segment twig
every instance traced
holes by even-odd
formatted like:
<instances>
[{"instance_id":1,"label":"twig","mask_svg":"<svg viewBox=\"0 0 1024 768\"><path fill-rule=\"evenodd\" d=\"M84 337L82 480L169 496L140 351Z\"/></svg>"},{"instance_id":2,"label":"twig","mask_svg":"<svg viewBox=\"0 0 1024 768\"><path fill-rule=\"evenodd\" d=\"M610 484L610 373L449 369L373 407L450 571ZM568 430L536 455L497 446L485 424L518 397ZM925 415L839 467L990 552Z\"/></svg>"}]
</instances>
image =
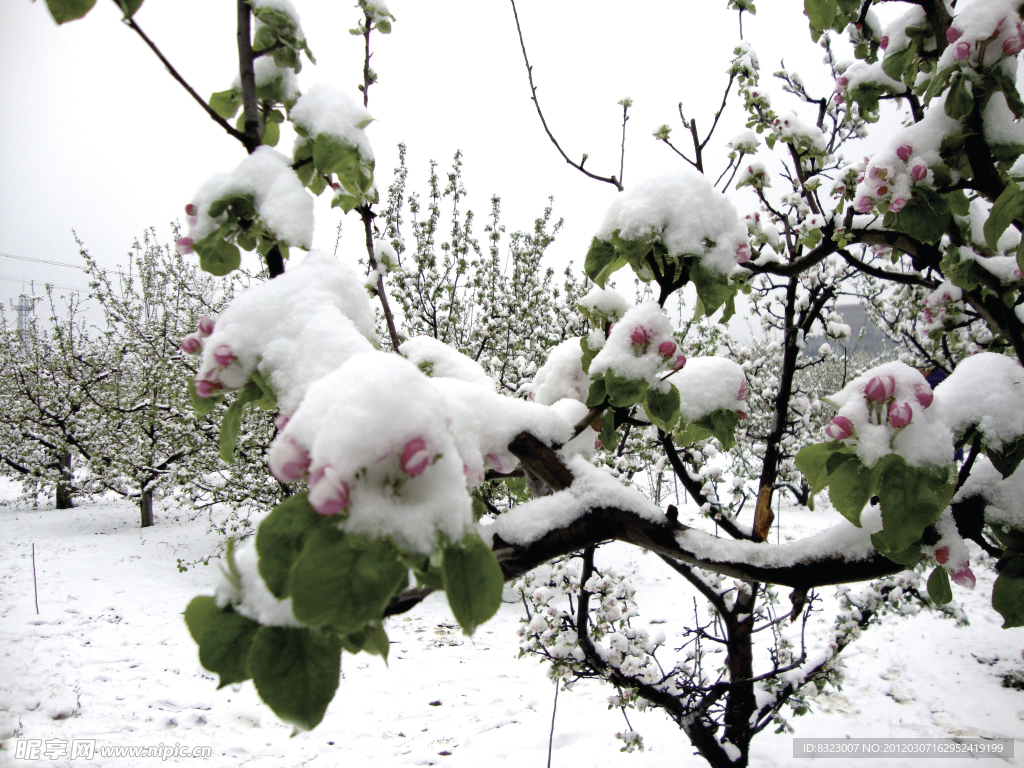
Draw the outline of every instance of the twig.
<instances>
[{"instance_id":1,"label":"twig","mask_svg":"<svg viewBox=\"0 0 1024 768\"><path fill-rule=\"evenodd\" d=\"M557 710L557 706L560 678L556 677L555 684L555 692L554 701L549 739L549 744L547 768L551 768L551 764L553 744L553 739L555 723L555 718Z\"/></svg>"},{"instance_id":2,"label":"twig","mask_svg":"<svg viewBox=\"0 0 1024 768\"><path fill-rule=\"evenodd\" d=\"M515 0L511 0L514 16L525 64L527 69L529 83L531 91L531 98L534 103L546 134L566 162L590 178L612 184L620 192L623 188L620 181L615 176L605 177L586 171L583 166L587 158L586 153L579 164L570 159L561 147L548 127L538 100L532 74L532 67L529 62L516 7Z\"/></svg>"},{"instance_id":3,"label":"twig","mask_svg":"<svg viewBox=\"0 0 1024 768\"><path fill-rule=\"evenodd\" d=\"M33 541L32 546L32 557L33 579L35 602L36 614L39 615L38 594L37 580L35 562L35 547Z\"/></svg>"}]
</instances>

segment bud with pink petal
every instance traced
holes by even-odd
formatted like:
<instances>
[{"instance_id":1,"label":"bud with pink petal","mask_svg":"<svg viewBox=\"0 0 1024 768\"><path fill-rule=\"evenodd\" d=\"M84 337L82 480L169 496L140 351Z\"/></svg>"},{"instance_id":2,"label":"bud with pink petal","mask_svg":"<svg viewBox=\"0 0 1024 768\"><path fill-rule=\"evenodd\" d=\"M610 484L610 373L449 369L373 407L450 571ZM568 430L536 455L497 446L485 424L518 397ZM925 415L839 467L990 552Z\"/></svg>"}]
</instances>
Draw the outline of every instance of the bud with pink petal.
<instances>
[{"instance_id":1,"label":"bud with pink petal","mask_svg":"<svg viewBox=\"0 0 1024 768\"><path fill-rule=\"evenodd\" d=\"M641 326L637 326L632 332L630 336L631 344L635 347L641 347L649 342L650 338L647 330Z\"/></svg>"},{"instance_id":2,"label":"bud with pink petal","mask_svg":"<svg viewBox=\"0 0 1024 768\"><path fill-rule=\"evenodd\" d=\"M882 186L878 187L877 192L878 195L881 196L888 194L889 190L888 186L883 184Z\"/></svg>"},{"instance_id":3,"label":"bud with pink petal","mask_svg":"<svg viewBox=\"0 0 1024 768\"><path fill-rule=\"evenodd\" d=\"M947 30L946 36L949 43L954 43L962 36L962 31L956 28L951 26Z\"/></svg>"},{"instance_id":4,"label":"bud with pink petal","mask_svg":"<svg viewBox=\"0 0 1024 768\"><path fill-rule=\"evenodd\" d=\"M899 158L900 159L905 162L908 162L910 158L913 154L913 149L910 145L904 144L897 148L896 153Z\"/></svg>"},{"instance_id":5,"label":"bud with pink petal","mask_svg":"<svg viewBox=\"0 0 1024 768\"><path fill-rule=\"evenodd\" d=\"M224 386L219 382L206 379L199 379L195 381L195 388L197 395L201 398L208 398L213 396Z\"/></svg>"},{"instance_id":6,"label":"bud with pink petal","mask_svg":"<svg viewBox=\"0 0 1024 768\"><path fill-rule=\"evenodd\" d=\"M405 446L402 454L400 463L403 471L408 474L415 477L423 473L430 464L431 458L427 450L427 446L426 441L422 438L416 438L409 441Z\"/></svg>"},{"instance_id":7,"label":"bud with pink petal","mask_svg":"<svg viewBox=\"0 0 1024 768\"><path fill-rule=\"evenodd\" d=\"M736 399L740 401L746 400L748 395L747 384L745 378L741 383L737 393Z\"/></svg>"},{"instance_id":8,"label":"bud with pink petal","mask_svg":"<svg viewBox=\"0 0 1024 768\"><path fill-rule=\"evenodd\" d=\"M954 582L959 585L973 590L976 584L976 578L969 566L966 566L950 574Z\"/></svg>"},{"instance_id":9,"label":"bud with pink petal","mask_svg":"<svg viewBox=\"0 0 1024 768\"><path fill-rule=\"evenodd\" d=\"M672 365L672 370L675 371L681 370L686 364L687 360L685 356L680 355L675 358L675 360Z\"/></svg>"},{"instance_id":10,"label":"bud with pink petal","mask_svg":"<svg viewBox=\"0 0 1024 768\"><path fill-rule=\"evenodd\" d=\"M912 168L911 173L915 180L920 181L924 180L927 176L928 172L928 168L922 164L917 164Z\"/></svg>"},{"instance_id":11,"label":"bud with pink petal","mask_svg":"<svg viewBox=\"0 0 1024 768\"><path fill-rule=\"evenodd\" d=\"M895 380L893 376L874 376L868 382L865 388L865 395L871 400L877 402L881 402L888 399L893 396L895 388Z\"/></svg>"},{"instance_id":12,"label":"bud with pink petal","mask_svg":"<svg viewBox=\"0 0 1024 768\"><path fill-rule=\"evenodd\" d=\"M868 213L874 208L874 200L870 196L864 195L857 199L854 205L855 210L859 213Z\"/></svg>"},{"instance_id":13,"label":"bud with pink petal","mask_svg":"<svg viewBox=\"0 0 1024 768\"><path fill-rule=\"evenodd\" d=\"M1022 41L1020 36L1014 36L1005 40L1002 45L1003 53L1007 56L1016 56L1022 49Z\"/></svg>"},{"instance_id":14,"label":"bud with pink petal","mask_svg":"<svg viewBox=\"0 0 1024 768\"><path fill-rule=\"evenodd\" d=\"M927 409L932 404L934 397L934 393L930 386L926 383L923 388L919 388L915 393L915 396L922 408Z\"/></svg>"},{"instance_id":15,"label":"bud with pink petal","mask_svg":"<svg viewBox=\"0 0 1024 768\"><path fill-rule=\"evenodd\" d=\"M196 205L192 203L190 203L185 206L185 211L188 216L196 216L198 213L198 209Z\"/></svg>"},{"instance_id":16,"label":"bud with pink petal","mask_svg":"<svg viewBox=\"0 0 1024 768\"><path fill-rule=\"evenodd\" d=\"M230 346L225 344L217 346L214 350L214 358L218 365L225 366L231 365L237 358L232 351Z\"/></svg>"},{"instance_id":17,"label":"bud with pink petal","mask_svg":"<svg viewBox=\"0 0 1024 768\"><path fill-rule=\"evenodd\" d=\"M944 564L948 561L949 555L949 546L943 546L936 549L934 554L936 561L940 564Z\"/></svg>"},{"instance_id":18,"label":"bud with pink petal","mask_svg":"<svg viewBox=\"0 0 1024 768\"><path fill-rule=\"evenodd\" d=\"M744 243L737 246L735 253L735 259L738 264L743 264L750 260L752 253L752 251L748 243Z\"/></svg>"},{"instance_id":19,"label":"bud with pink petal","mask_svg":"<svg viewBox=\"0 0 1024 768\"><path fill-rule=\"evenodd\" d=\"M321 515L330 516L337 514L349 506L350 501L348 484L342 479L334 468L328 466L319 468L312 473L309 480L310 490L307 498L311 506Z\"/></svg>"},{"instance_id":20,"label":"bud with pink petal","mask_svg":"<svg viewBox=\"0 0 1024 768\"><path fill-rule=\"evenodd\" d=\"M213 332L215 325L214 319L208 316L203 316L198 323L198 331L200 336L204 338L210 336Z\"/></svg>"},{"instance_id":21,"label":"bud with pink petal","mask_svg":"<svg viewBox=\"0 0 1024 768\"><path fill-rule=\"evenodd\" d=\"M830 438L834 440L844 440L850 437L853 433L853 427L852 423L847 417L841 416L835 416L825 428L825 434Z\"/></svg>"},{"instance_id":22,"label":"bud with pink petal","mask_svg":"<svg viewBox=\"0 0 1024 768\"><path fill-rule=\"evenodd\" d=\"M902 210L905 206L907 202L906 198L899 197L901 198L896 198L890 203L889 208L889 212L897 213Z\"/></svg>"},{"instance_id":23,"label":"bud with pink petal","mask_svg":"<svg viewBox=\"0 0 1024 768\"><path fill-rule=\"evenodd\" d=\"M970 44L966 42L960 42L956 44L954 51L954 58L959 61L962 61L968 58L970 54L971 48Z\"/></svg>"},{"instance_id":24,"label":"bud with pink petal","mask_svg":"<svg viewBox=\"0 0 1024 768\"><path fill-rule=\"evenodd\" d=\"M175 247L177 252L182 255L190 254L194 252L193 239L189 237L181 237L177 239Z\"/></svg>"},{"instance_id":25,"label":"bud with pink petal","mask_svg":"<svg viewBox=\"0 0 1024 768\"><path fill-rule=\"evenodd\" d=\"M311 461L309 452L289 436L282 436L274 441L269 452L269 467L275 478L284 483L294 482L300 479L306 474Z\"/></svg>"},{"instance_id":26,"label":"bud with pink petal","mask_svg":"<svg viewBox=\"0 0 1024 768\"><path fill-rule=\"evenodd\" d=\"M198 354L202 349L202 343L199 337L195 334L189 334L182 339L180 343L181 350L186 353L192 355Z\"/></svg>"},{"instance_id":27,"label":"bud with pink petal","mask_svg":"<svg viewBox=\"0 0 1024 768\"><path fill-rule=\"evenodd\" d=\"M744 411L738 411L736 412L738 417L741 421L746 419L747 415Z\"/></svg>"},{"instance_id":28,"label":"bud with pink petal","mask_svg":"<svg viewBox=\"0 0 1024 768\"><path fill-rule=\"evenodd\" d=\"M274 424L278 431L283 431L289 422L292 416L285 414L278 414L274 420Z\"/></svg>"},{"instance_id":29,"label":"bud with pink petal","mask_svg":"<svg viewBox=\"0 0 1024 768\"><path fill-rule=\"evenodd\" d=\"M836 81L838 85L844 88L848 86L849 82L848 78L844 76L840 76Z\"/></svg>"},{"instance_id":30,"label":"bud with pink petal","mask_svg":"<svg viewBox=\"0 0 1024 768\"><path fill-rule=\"evenodd\" d=\"M880 40L879 45L883 51L887 49L889 42L889 38L887 35L883 35Z\"/></svg>"},{"instance_id":31,"label":"bud with pink petal","mask_svg":"<svg viewBox=\"0 0 1024 768\"><path fill-rule=\"evenodd\" d=\"M659 354L663 357L672 357L675 353L677 349L676 342L669 340L661 342L658 348Z\"/></svg>"},{"instance_id":32,"label":"bud with pink petal","mask_svg":"<svg viewBox=\"0 0 1024 768\"><path fill-rule=\"evenodd\" d=\"M904 428L911 423L913 416L912 408L909 403L903 402L893 403L889 410L889 418L891 425L895 428L900 429Z\"/></svg>"}]
</instances>

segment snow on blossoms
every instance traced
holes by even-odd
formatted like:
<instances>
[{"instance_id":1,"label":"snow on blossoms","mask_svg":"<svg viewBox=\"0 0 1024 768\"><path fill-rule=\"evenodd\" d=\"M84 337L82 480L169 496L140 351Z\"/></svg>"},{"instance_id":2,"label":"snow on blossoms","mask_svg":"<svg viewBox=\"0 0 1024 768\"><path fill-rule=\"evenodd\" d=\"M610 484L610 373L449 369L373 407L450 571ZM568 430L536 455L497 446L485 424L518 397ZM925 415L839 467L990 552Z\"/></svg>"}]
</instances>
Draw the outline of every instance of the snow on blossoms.
<instances>
[{"instance_id":1,"label":"snow on blossoms","mask_svg":"<svg viewBox=\"0 0 1024 768\"><path fill-rule=\"evenodd\" d=\"M841 391L824 399L839 412L824 431L831 439L845 441L856 453L864 465L870 467L886 454L897 453L911 466L926 468L941 468L949 465L953 458L953 437L949 428L932 406L933 392L921 372L900 362L890 362L872 369L852 381Z\"/></svg>"},{"instance_id":2,"label":"snow on blossoms","mask_svg":"<svg viewBox=\"0 0 1024 768\"><path fill-rule=\"evenodd\" d=\"M714 356L690 358L682 369L672 375L670 379L680 392L680 417L685 422L693 422L718 410L731 410L741 414L744 410L747 394L745 374L741 366L730 360Z\"/></svg>"},{"instance_id":3,"label":"snow on blossoms","mask_svg":"<svg viewBox=\"0 0 1024 768\"><path fill-rule=\"evenodd\" d=\"M622 378L634 380L646 380L650 386L659 386L660 373L675 360L676 345L673 336L673 326L662 308L654 301L646 301L632 308L611 328L606 341L592 361L590 367L591 376L604 374L609 371Z\"/></svg>"},{"instance_id":4,"label":"snow on blossoms","mask_svg":"<svg viewBox=\"0 0 1024 768\"><path fill-rule=\"evenodd\" d=\"M210 329L210 333L203 341L202 365L196 379L197 394L205 396L244 387L254 370L258 370L274 389L282 413L291 414L302 399L309 384L332 371L352 355L371 350L379 345L369 299L356 272L325 252L312 251L301 264L272 280L258 284L234 298Z\"/></svg>"},{"instance_id":5,"label":"snow on blossoms","mask_svg":"<svg viewBox=\"0 0 1024 768\"><path fill-rule=\"evenodd\" d=\"M1022 48L1022 27L1017 4L1011 0L978 0L960 7L947 32L947 39L950 44L943 53L937 65L940 70L956 62L976 66L991 66L1006 58L1015 58Z\"/></svg>"}]
</instances>

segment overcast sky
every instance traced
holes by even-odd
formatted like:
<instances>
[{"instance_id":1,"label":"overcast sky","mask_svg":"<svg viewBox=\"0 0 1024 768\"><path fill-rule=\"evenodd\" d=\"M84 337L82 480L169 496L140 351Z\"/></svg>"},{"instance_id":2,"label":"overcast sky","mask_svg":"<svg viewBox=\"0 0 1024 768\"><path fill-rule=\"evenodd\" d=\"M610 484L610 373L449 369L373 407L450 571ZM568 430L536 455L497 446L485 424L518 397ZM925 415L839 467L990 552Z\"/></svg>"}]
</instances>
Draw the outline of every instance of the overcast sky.
<instances>
[{"instance_id":1,"label":"overcast sky","mask_svg":"<svg viewBox=\"0 0 1024 768\"><path fill-rule=\"evenodd\" d=\"M156 226L162 238L205 177L234 167L245 150L207 117L120 18L113 3L102 0L86 19L56 27L42 2L7 0L0 5L0 98L0 253L77 264L73 228L104 266L116 267L145 227ZM374 35L374 65L381 79L370 91L370 110L377 120L368 131L377 157L378 185L386 189L401 140L408 144L411 188L423 189L431 157L446 167L457 148L465 154L465 181L481 232L491 193L502 196L507 229L530 227L550 194L567 225L551 252L554 267L582 259L615 189L586 178L563 162L544 134L531 102L510 2L390 0L397 21L391 36ZM706 127L719 104L738 31L736 14L725 11L725 1L624 3L595 0L519 0L519 13L547 121L571 157L589 153L587 168L605 176L618 171L622 97L635 101L627 128L625 184L683 162L650 136L662 122L676 127L675 138L685 145L676 104ZM229 87L238 66L234 42L234 3L227 0L146 0L135 19L202 96ZM773 0L754 18L744 15L744 34L760 55L764 80L779 110L791 105L770 76L784 55L788 67L801 69L810 88L824 95L833 85L820 66L822 51L810 41L800 0ZM319 66L306 65L299 77L302 88L327 80L359 96L355 86L361 79L361 40L348 35L360 13L346 3L294 0ZM4 302L21 291L21 278L85 287L80 271L0 257L0 297ZM318 204L314 246L333 250L339 211L329 209L326 194ZM355 214L349 215L339 253L354 259L362 240ZM742 129L742 114L734 105L716 135L718 148ZM723 153L709 152L708 172L717 176L723 165ZM283 137L279 149L289 154L292 140Z\"/></svg>"}]
</instances>

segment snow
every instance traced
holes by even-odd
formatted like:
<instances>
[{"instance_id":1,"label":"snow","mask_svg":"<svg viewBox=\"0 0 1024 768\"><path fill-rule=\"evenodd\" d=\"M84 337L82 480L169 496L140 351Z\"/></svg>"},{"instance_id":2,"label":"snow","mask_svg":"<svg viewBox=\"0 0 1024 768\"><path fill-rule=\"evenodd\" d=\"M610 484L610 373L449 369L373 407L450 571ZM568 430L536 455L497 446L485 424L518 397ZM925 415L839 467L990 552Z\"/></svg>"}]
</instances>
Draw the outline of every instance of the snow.
<instances>
[{"instance_id":1,"label":"snow","mask_svg":"<svg viewBox=\"0 0 1024 768\"><path fill-rule=\"evenodd\" d=\"M431 377L458 379L481 386L491 391L495 389L495 383L477 362L433 337L419 336L410 339L400 345L399 352Z\"/></svg>"},{"instance_id":2,"label":"snow","mask_svg":"<svg viewBox=\"0 0 1024 768\"><path fill-rule=\"evenodd\" d=\"M291 0L249 0L249 4L253 9L262 8L272 9L280 12L294 22L296 28L300 28L300 22L299 15Z\"/></svg>"},{"instance_id":3,"label":"snow","mask_svg":"<svg viewBox=\"0 0 1024 768\"><path fill-rule=\"evenodd\" d=\"M681 418L687 422L693 422L717 410L742 410L744 404L737 397L742 385L746 380L745 374L741 366L724 358L712 356L689 358L683 369L673 374L668 380L674 384L679 391L681 400L680 411Z\"/></svg>"},{"instance_id":4,"label":"snow","mask_svg":"<svg viewBox=\"0 0 1024 768\"><path fill-rule=\"evenodd\" d=\"M312 196L307 192L285 156L270 147L262 146L242 161L233 172L212 176L198 189L192 201L197 210L197 222L189 229L192 240L201 240L215 231L227 217L226 213L216 218L209 216L210 204L229 195L253 195L255 210L267 227L290 246L309 249L312 241L314 221Z\"/></svg>"},{"instance_id":5,"label":"snow","mask_svg":"<svg viewBox=\"0 0 1024 768\"><path fill-rule=\"evenodd\" d=\"M277 395L281 413L292 414L299 405L310 383L332 371L353 354L368 351L379 345L369 299L356 272L326 252L312 251L300 264L274 279L253 286L233 299L216 321L213 333L204 343L203 363L197 378L217 381L230 390L243 387L256 367L268 378ZM213 355L220 346L227 346L237 360L229 366L220 366Z\"/></svg>"},{"instance_id":6,"label":"snow","mask_svg":"<svg viewBox=\"0 0 1024 768\"><path fill-rule=\"evenodd\" d=\"M721 275L730 275L736 270L735 253L738 246L747 242L746 231L729 199L716 190L705 176L694 169L681 165L673 171L628 187L614 199L597 234L600 239L610 241L615 230L623 239L634 239L653 235L666 247L669 256L697 256L708 271Z\"/></svg>"},{"instance_id":7,"label":"snow","mask_svg":"<svg viewBox=\"0 0 1024 768\"><path fill-rule=\"evenodd\" d=\"M533 380L527 387L532 399L542 405L549 405L564 398L570 398L585 403L591 379L582 369L582 348L579 338L571 338L554 347L550 352L546 361L537 372Z\"/></svg>"},{"instance_id":8,"label":"snow","mask_svg":"<svg viewBox=\"0 0 1024 768\"><path fill-rule=\"evenodd\" d=\"M274 61L272 56L261 56L253 62L255 81L257 88L271 84L276 80L280 80L280 89L286 105L293 104L300 95L296 74L291 67L279 67ZM232 85L234 90L241 93L241 78L236 75Z\"/></svg>"},{"instance_id":9,"label":"snow","mask_svg":"<svg viewBox=\"0 0 1024 768\"><path fill-rule=\"evenodd\" d=\"M676 346L673 335L673 327L664 310L654 301L645 301L629 309L622 318L611 330L605 344L591 362L590 371L592 376L612 371L619 376L634 380L645 379L652 385L656 385L658 379L657 374L675 359ZM672 342L672 353L664 356L659 350L665 342Z\"/></svg>"},{"instance_id":10,"label":"snow","mask_svg":"<svg viewBox=\"0 0 1024 768\"><path fill-rule=\"evenodd\" d=\"M953 443L949 427L935 406L925 408L917 395L927 395L931 388L921 373L901 362L890 362L871 369L853 380L841 391L824 399L838 410L837 415L848 418L853 426L853 436L845 441L856 453L865 466L873 466L881 457L890 453L898 453L911 466L939 469L949 465L953 458ZM891 397L883 404L872 406L864 390L875 377L883 378L891 376L895 381L895 387ZM889 403L907 403L912 411L911 423L900 430L892 427L883 413L878 424L879 414L888 408Z\"/></svg>"},{"instance_id":11,"label":"snow","mask_svg":"<svg viewBox=\"0 0 1024 768\"><path fill-rule=\"evenodd\" d=\"M1018 34L1017 24L1020 20L1016 3L1011 0L976 0L957 9L951 27L961 33L954 44L947 47L937 65L939 70L956 62L955 53L956 46L962 43L971 46L969 55L960 66L979 64L991 66L1005 57L1002 45ZM1011 80L1015 80L1015 67L1016 55L1009 58L1014 67L1009 73ZM980 50L984 50L984 62L979 62L978 57Z\"/></svg>"},{"instance_id":12,"label":"snow","mask_svg":"<svg viewBox=\"0 0 1024 768\"><path fill-rule=\"evenodd\" d=\"M927 27L927 18L924 9L918 6L913 6L894 21L885 26L884 35L888 37L888 45L884 53L886 55L891 55L907 48L910 43L910 38L905 31L909 27ZM926 48L934 51L934 38Z\"/></svg>"},{"instance_id":13,"label":"snow","mask_svg":"<svg viewBox=\"0 0 1024 768\"><path fill-rule=\"evenodd\" d=\"M593 319L600 318L605 321L617 322L629 309L630 303L618 292L609 288L604 289L594 286L579 302L579 307Z\"/></svg>"},{"instance_id":14,"label":"snow","mask_svg":"<svg viewBox=\"0 0 1024 768\"><path fill-rule=\"evenodd\" d=\"M231 604L237 612L266 626L282 626L299 627L304 626L293 616L291 596L282 600L270 592L258 570L258 560L254 539L250 538L235 549L233 558L239 584L233 584L224 571L229 566L221 564L222 574L215 591L217 605L222 608Z\"/></svg>"},{"instance_id":15,"label":"snow","mask_svg":"<svg viewBox=\"0 0 1024 768\"><path fill-rule=\"evenodd\" d=\"M985 520L992 525L1007 525L1018 530L1024 528L1024 464L1019 465L1016 471L1005 479L986 456L981 456L976 459L969 478L953 500L958 501L980 494L988 505L985 510Z\"/></svg>"},{"instance_id":16,"label":"snow","mask_svg":"<svg viewBox=\"0 0 1024 768\"><path fill-rule=\"evenodd\" d=\"M1006 102L1005 96L1002 91L996 91L990 97L982 115L984 139L991 145L1024 145L1024 125L1015 119Z\"/></svg>"},{"instance_id":17,"label":"snow","mask_svg":"<svg viewBox=\"0 0 1024 768\"><path fill-rule=\"evenodd\" d=\"M8 550L0 565L0 640L4 650L4 674L0 692L0 766L53 766L66 762L13 760L16 738L58 739L95 738L100 745L211 745L214 755L202 764L216 768L246 764L258 768L305 764L327 768L370 765L518 766L546 764L554 691L545 666L529 655L519 660L516 631L522 611L519 595L509 589L499 614L467 639L453 622L443 595L435 595L407 614L386 620L392 644L388 666L374 657L343 655L340 687L320 727L296 734L259 701L250 682L217 690L215 677L202 669L180 613L192 597L208 588L210 569L177 572L176 559L191 560L212 550L219 537L207 535L203 521L174 520L176 510L157 508L157 526L139 531L133 506L103 500L69 510L0 508L0 532ZM1003 630L987 601L995 573L990 562L976 569L980 584L970 592L953 587L972 622L962 627L927 612L906 619L888 617L841 653L842 687L811 700L811 713L789 719L796 733L773 734L770 728L754 740L750 764L755 768L792 766L792 737L1023 737L1021 692L1000 686L1000 675L1019 669L1024 629ZM611 687L585 680L560 694L555 714L552 766L582 764L596 768L676 768L692 749L682 733L658 709L628 713L633 727L644 736L644 755L622 753L614 732L627 730L621 712L606 706ZM631 547L616 544L598 549L598 566L632 572L640 614L631 624L668 636L667 647L678 643L683 625L692 621L692 588L660 561ZM782 510L788 529L799 535L839 520L835 512ZM835 612L832 590L822 590L825 611L812 617L807 637L829 629ZM142 760L98 757L87 764L105 768L139 768ZM40 616L33 606L31 544L35 542ZM894 757L884 762L892 768L916 768L920 759ZM815 767L848 768L850 760L814 760ZM193 764L197 761L171 757L161 765ZM1020 755L1004 764L1021 765Z\"/></svg>"},{"instance_id":18,"label":"snow","mask_svg":"<svg viewBox=\"0 0 1024 768\"><path fill-rule=\"evenodd\" d=\"M962 361L947 379L936 387L933 407L950 429L959 435L975 424L983 436L985 443L996 450L1024 433L1024 370L1015 359L993 353L980 353Z\"/></svg>"},{"instance_id":19,"label":"snow","mask_svg":"<svg viewBox=\"0 0 1024 768\"><path fill-rule=\"evenodd\" d=\"M748 154L752 154L756 152L759 145L759 141L757 135L754 131L748 129L742 131L727 143L728 147L736 151Z\"/></svg>"},{"instance_id":20,"label":"snow","mask_svg":"<svg viewBox=\"0 0 1024 768\"><path fill-rule=\"evenodd\" d=\"M815 152L822 153L827 151L828 143L824 134L816 125L806 123L793 111L777 119L774 126L781 136L799 147L803 146L811 149Z\"/></svg>"},{"instance_id":21,"label":"snow","mask_svg":"<svg viewBox=\"0 0 1024 768\"><path fill-rule=\"evenodd\" d=\"M318 83L301 96L290 111L290 117L295 124L306 131L309 137L315 139L318 134L326 134L346 145L358 148L363 161L368 164L373 161L374 155L368 138L363 130L373 119L363 105L347 93L330 84Z\"/></svg>"}]
</instances>

